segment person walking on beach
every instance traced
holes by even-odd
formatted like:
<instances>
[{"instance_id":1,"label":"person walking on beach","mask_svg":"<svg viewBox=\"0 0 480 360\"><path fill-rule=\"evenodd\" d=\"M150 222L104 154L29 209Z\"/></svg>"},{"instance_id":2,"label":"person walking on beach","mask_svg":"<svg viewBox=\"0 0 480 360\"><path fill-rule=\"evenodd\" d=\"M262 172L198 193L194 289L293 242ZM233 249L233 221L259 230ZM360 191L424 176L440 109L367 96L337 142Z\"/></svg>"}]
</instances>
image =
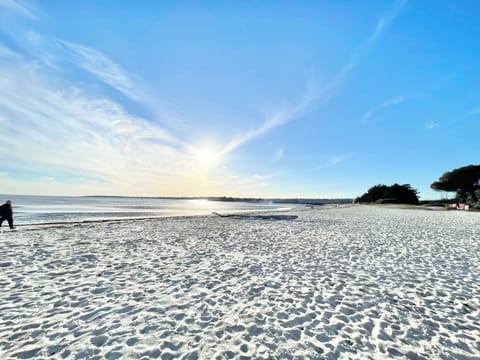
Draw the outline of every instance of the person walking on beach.
<instances>
[{"instance_id":1,"label":"person walking on beach","mask_svg":"<svg viewBox=\"0 0 480 360\"><path fill-rule=\"evenodd\" d=\"M8 220L7 221L9 225L10 229L14 229L13 222L13 213L11 203L11 201L7 199L6 203L0 206L0 228L4 220Z\"/></svg>"}]
</instances>

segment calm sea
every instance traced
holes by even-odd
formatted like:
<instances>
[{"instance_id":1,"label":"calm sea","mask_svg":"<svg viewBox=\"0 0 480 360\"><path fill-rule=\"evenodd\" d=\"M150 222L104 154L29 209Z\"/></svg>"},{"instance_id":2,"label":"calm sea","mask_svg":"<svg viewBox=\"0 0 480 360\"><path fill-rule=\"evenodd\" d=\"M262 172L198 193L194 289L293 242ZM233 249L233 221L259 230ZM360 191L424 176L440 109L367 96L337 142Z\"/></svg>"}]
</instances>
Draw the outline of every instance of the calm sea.
<instances>
[{"instance_id":1,"label":"calm sea","mask_svg":"<svg viewBox=\"0 0 480 360\"><path fill-rule=\"evenodd\" d=\"M223 202L194 199L170 199L111 197L79 197L45 196L0 195L0 204L11 199L14 213L14 221L15 225L75 222L98 220L129 219L153 217L204 215L214 212L227 213L251 211L271 210L286 208L283 204L235 202Z\"/></svg>"}]
</instances>

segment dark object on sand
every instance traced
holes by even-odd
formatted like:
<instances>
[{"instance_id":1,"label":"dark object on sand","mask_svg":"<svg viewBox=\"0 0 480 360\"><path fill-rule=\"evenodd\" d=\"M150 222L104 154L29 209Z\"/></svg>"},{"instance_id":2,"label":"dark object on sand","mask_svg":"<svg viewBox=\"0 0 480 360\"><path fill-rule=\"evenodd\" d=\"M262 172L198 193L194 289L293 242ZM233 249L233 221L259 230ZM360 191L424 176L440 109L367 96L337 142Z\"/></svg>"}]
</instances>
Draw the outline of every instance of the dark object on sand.
<instances>
[{"instance_id":1,"label":"dark object on sand","mask_svg":"<svg viewBox=\"0 0 480 360\"><path fill-rule=\"evenodd\" d=\"M6 219L9 225L10 229L14 229L13 222L13 213L12 209L11 202L9 199L7 202L0 206L0 227L2 224Z\"/></svg>"},{"instance_id":2,"label":"dark object on sand","mask_svg":"<svg viewBox=\"0 0 480 360\"><path fill-rule=\"evenodd\" d=\"M294 215L281 215L283 214L276 215L268 214L270 215L264 214L220 214L216 212L212 213L220 217L225 217L243 219L251 219L272 220L293 220L298 218L298 216Z\"/></svg>"}]
</instances>

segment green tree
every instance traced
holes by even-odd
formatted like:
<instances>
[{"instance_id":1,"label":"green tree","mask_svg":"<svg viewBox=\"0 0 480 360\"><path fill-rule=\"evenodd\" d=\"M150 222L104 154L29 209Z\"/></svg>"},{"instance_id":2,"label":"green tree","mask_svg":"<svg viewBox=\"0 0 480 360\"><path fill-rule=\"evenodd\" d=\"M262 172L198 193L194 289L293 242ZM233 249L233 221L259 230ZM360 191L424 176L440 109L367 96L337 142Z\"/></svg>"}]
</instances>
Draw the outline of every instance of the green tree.
<instances>
[{"instance_id":1,"label":"green tree","mask_svg":"<svg viewBox=\"0 0 480 360\"><path fill-rule=\"evenodd\" d=\"M410 184L405 184L401 185L397 184L393 184L386 189L384 196L385 199L396 199L400 202L406 204L418 204L418 195L417 197L418 191L412 188Z\"/></svg>"},{"instance_id":2,"label":"green tree","mask_svg":"<svg viewBox=\"0 0 480 360\"><path fill-rule=\"evenodd\" d=\"M475 192L480 189L480 165L470 165L445 172L437 181L436 181L431 184L431 188L438 191L455 192L459 195L463 193L469 194L473 202L477 202L478 198Z\"/></svg>"},{"instance_id":3,"label":"green tree","mask_svg":"<svg viewBox=\"0 0 480 360\"><path fill-rule=\"evenodd\" d=\"M410 184L398 185L400 184L394 184L390 186L380 184L372 187L364 194L356 199L359 203L366 202L376 202L382 200L382 202L400 203L407 204L418 204L418 191L412 188Z\"/></svg>"},{"instance_id":4,"label":"green tree","mask_svg":"<svg viewBox=\"0 0 480 360\"><path fill-rule=\"evenodd\" d=\"M358 202L374 202L382 198L387 188L387 186L382 184L379 184L372 187L364 194L358 198L357 197Z\"/></svg>"}]
</instances>

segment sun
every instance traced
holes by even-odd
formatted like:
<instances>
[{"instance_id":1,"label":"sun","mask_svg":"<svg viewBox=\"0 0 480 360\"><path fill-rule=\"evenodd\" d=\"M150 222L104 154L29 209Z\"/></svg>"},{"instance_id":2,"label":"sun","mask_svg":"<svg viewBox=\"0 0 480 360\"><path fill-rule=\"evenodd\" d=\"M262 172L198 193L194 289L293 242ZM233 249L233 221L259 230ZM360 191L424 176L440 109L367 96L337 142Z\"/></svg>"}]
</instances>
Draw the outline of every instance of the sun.
<instances>
[{"instance_id":1,"label":"sun","mask_svg":"<svg viewBox=\"0 0 480 360\"><path fill-rule=\"evenodd\" d=\"M207 166L212 166L219 162L220 158L220 156L214 152L208 149L199 149L196 154L198 159L202 165Z\"/></svg>"}]
</instances>

